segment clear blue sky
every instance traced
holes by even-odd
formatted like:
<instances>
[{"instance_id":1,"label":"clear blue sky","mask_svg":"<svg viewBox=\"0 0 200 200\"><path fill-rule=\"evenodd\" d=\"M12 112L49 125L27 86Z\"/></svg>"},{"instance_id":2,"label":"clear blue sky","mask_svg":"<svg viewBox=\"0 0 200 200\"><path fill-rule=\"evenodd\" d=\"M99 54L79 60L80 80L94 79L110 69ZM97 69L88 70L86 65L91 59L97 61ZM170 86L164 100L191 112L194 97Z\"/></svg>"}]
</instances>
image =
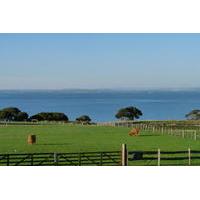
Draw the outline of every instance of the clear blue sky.
<instances>
[{"instance_id":1,"label":"clear blue sky","mask_svg":"<svg viewBox=\"0 0 200 200\"><path fill-rule=\"evenodd\" d=\"M0 89L54 89L77 88L167 88L181 88L200 87L200 34L0 34Z\"/></svg>"}]
</instances>

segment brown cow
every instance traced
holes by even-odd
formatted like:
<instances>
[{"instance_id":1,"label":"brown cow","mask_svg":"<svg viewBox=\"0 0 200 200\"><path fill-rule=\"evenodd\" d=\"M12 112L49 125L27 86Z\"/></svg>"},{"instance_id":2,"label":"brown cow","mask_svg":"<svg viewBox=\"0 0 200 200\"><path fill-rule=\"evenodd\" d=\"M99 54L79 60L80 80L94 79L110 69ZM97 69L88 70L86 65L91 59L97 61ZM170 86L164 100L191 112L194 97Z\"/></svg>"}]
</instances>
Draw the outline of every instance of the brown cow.
<instances>
[{"instance_id":1,"label":"brown cow","mask_svg":"<svg viewBox=\"0 0 200 200\"><path fill-rule=\"evenodd\" d=\"M134 128L129 132L129 136L138 136L140 132L140 128Z\"/></svg>"}]
</instances>

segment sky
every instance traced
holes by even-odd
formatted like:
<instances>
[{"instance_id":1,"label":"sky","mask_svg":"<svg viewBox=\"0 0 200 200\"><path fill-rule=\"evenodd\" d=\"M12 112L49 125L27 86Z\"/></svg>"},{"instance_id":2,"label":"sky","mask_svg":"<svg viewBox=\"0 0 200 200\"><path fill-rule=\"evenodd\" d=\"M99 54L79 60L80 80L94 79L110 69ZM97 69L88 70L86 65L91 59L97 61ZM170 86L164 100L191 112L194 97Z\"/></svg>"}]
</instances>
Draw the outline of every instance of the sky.
<instances>
[{"instance_id":1,"label":"sky","mask_svg":"<svg viewBox=\"0 0 200 200\"><path fill-rule=\"evenodd\" d=\"M143 89L154 88L158 89L171 88L200 88L200 34L0 34L0 89L74 89L72 88L83 89Z\"/></svg>"}]
</instances>

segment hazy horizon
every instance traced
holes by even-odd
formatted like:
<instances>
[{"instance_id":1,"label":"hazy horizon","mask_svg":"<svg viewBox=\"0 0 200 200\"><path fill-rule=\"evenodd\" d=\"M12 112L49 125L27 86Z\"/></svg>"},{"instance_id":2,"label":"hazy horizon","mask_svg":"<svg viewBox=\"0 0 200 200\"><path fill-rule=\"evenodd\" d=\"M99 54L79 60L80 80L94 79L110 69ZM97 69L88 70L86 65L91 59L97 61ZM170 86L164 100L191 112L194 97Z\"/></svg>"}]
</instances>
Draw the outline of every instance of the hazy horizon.
<instances>
[{"instance_id":1,"label":"hazy horizon","mask_svg":"<svg viewBox=\"0 0 200 200\"><path fill-rule=\"evenodd\" d=\"M0 91L200 91L200 87L193 87L189 88L185 87L186 88L62 88L58 89L50 88L28 88L24 89L22 88L18 88L2 89L1 87Z\"/></svg>"},{"instance_id":2,"label":"hazy horizon","mask_svg":"<svg viewBox=\"0 0 200 200\"><path fill-rule=\"evenodd\" d=\"M200 88L200 81L199 77L200 71L200 34L0 34L0 89L7 90L45 90L86 89L96 89L145 90L188 89Z\"/></svg>"}]
</instances>

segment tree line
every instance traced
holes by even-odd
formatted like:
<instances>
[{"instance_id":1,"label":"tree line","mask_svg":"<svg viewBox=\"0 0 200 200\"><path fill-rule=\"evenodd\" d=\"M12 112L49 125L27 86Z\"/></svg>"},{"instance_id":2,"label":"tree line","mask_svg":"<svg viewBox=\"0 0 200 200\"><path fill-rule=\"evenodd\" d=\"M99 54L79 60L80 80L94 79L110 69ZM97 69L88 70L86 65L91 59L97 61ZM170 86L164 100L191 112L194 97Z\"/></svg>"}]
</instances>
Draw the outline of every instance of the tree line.
<instances>
[{"instance_id":1,"label":"tree line","mask_svg":"<svg viewBox=\"0 0 200 200\"><path fill-rule=\"evenodd\" d=\"M0 111L0 120L3 121L12 121L16 122L29 121L33 122L42 121L59 121L68 122L69 120L68 116L66 114L59 112L41 112L37 114L30 116L29 117L28 113L24 112L19 109L15 107L9 107L1 110ZM139 117L143 115L142 111L135 107L127 107L119 110L115 116L117 119L126 120L130 120L139 119ZM92 121L90 117L87 115L83 115L75 119L76 123L80 123L84 122L89 123Z\"/></svg>"},{"instance_id":2,"label":"tree line","mask_svg":"<svg viewBox=\"0 0 200 200\"><path fill-rule=\"evenodd\" d=\"M0 121L12 121L16 122L29 121L33 122L42 121L59 121L68 122L69 120L68 116L66 114L59 112L41 112L37 114L30 116L26 113L15 107L9 107L1 110L0 111ZM118 119L123 120L132 120L139 119L143 114L141 110L135 107L131 106L129 107L122 108L116 113L115 117ZM200 120L200 110L195 109L197 110L193 110L187 114L186 115L185 117L189 120ZM78 123L91 123L92 119L87 115L83 115L74 120Z\"/></svg>"},{"instance_id":3,"label":"tree line","mask_svg":"<svg viewBox=\"0 0 200 200\"><path fill-rule=\"evenodd\" d=\"M37 114L33 115L29 117L28 113L24 112L19 109L15 107L10 107L0 110L0 119L1 121L18 122L29 121L33 122L42 121L57 121L68 122L69 120L68 116L66 114L59 112L41 112ZM76 118L76 122L86 122L90 123L91 121L90 117L86 115L79 116L81 117Z\"/></svg>"}]
</instances>

